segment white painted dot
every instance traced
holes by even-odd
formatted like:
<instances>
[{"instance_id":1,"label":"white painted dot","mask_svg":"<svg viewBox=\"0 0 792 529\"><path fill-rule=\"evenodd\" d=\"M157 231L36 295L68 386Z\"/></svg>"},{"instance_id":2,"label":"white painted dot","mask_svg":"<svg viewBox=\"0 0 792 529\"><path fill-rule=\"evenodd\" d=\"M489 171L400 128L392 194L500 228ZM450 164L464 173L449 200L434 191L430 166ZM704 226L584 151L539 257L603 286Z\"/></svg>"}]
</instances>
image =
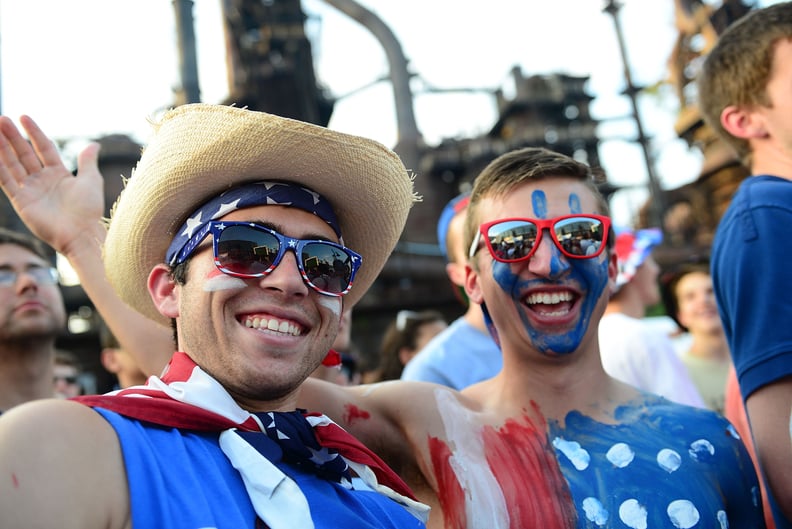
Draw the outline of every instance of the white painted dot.
<instances>
[{"instance_id":1,"label":"white painted dot","mask_svg":"<svg viewBox=\"0 0 792 529\"><path fill-rule=\"evenodd\" d=\"M700 518L700 514L693 504L688 500L680 499L682 500L676 500L668 504L667 513L674 527L681 529L689 529L695 526L698 522Z\"/></svg>"},{"instance_id":2,"label":"white painted dot","mask_svg":"<svg viewBox=\"0 0 792 529\"><path fill-rule=\"evenodd\" d=\"M722 511L718 511L716 516L719 523L721 529L727 529L729 528L729 524L727 515L725 511L721 510Z\"/></svg>"},{"instance_id":3,"label":"white painted dot","mask_svg":"<svg viewBox=\"0 0 792 529\"><path fill-rule=\"evenodd\" d=\"M670 473L675 471L681 466L681 456L676 451L669 449L661 449L657 455L657 461L659 466L664 470Z\"/></svg>"},{"instance_id":4,"label":"white painted dot","mask_svg":"<svg viewBox=\"0 0 792 529\"><path fill-rule=\"evenodd\" d=\"M584 512L587 519L599 526L604 526L607 522L609 514L602 504L598 499L591 497L586 497L582 503Z\"/></svg>"},{"instance_id":5,"label":"white painted dot","mask_svg":"<svg viewBox=\"0 0 792 529\"><path fill-rule=\"evenodd\" d=\"M567 441L561 438L555 438L553 441L553 446L560 451L567 457L577 470L585 470L588 466L590 462L590 455L586 450L582 448L580 444L574 441Z\"/></svg>"},{"instance_id":6,"label":"white painted dot","mask_svg":"<svg viewBox=\"0 0 792 529\"><path fill-rule=\"evenodd\" d=\"M699 460L706 455L713 456L715 451L714 446L708 440L704 439L700 439L691 443L689 451L690 456L695 460Z\"/></svg>"},{"instance_id":7,"label":"white painted dot","mask_svg":"<svg viewBox=\"0 0 792 529\"><path fill-rule=\"evenodd\" d=\"M751 494L752 500L754 507L758 507L761 503L762 501L760 488L757 486L753 486L751 489Z\"/></svg>"},{"instance_id":8,"label":"white painted dot","mask_svg":"<svg viewBox=\"0 0 792 529\"><path fill-rule=\"evenodd\" d=\"M642 506L636 499L629 499L622 503L619 508L619 516L622 522L631 529L647 529L647 512L644 506Z\"/></svg>"},{"instance_id":9,"label":"white painted dot","mask_svg":"<svg viewBox=\"0 0 792 529\"><path fill-rule=\"evenodd\" d=\"M635 454L629 445L625 443L616 443L610 448L606 454L606 458L617 468L623 468L629 465L633 461Z\"/></svg>"},{"instance_id":10,"label":"white painted dot","mask_svg":"<svg viewBox=\"0 0 792 529\"><path fill-rule=\"evenodd\" d=\"M737 439L741 439L740 435L732 424L728 424L727 429L727 431L732 438Z\"/></svg>"}]
</instances>

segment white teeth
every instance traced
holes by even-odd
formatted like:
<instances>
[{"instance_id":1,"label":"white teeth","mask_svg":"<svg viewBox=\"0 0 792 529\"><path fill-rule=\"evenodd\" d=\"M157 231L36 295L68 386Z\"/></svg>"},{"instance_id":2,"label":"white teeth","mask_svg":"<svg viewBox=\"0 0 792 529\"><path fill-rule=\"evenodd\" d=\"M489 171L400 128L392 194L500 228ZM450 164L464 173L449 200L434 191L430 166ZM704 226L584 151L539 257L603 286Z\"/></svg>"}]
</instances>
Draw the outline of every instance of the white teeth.
<instances>
[{"instance_id":1,"label":"white teeth","mask_svg":"<svg viewBox=\"0 0 792 529\"><path fill-rule=\"evenodd\" d=\"M556 304L565 301L572 301L572 294L569 292L556 292L552 293L539 293L531 294L526 301L530 304Z\"/></svg>"},{"instance_id":2,"label":"white teeth","mask_svg":"<svg viewBox=\"0 0 792 529\"><path fill-rule=\"evenodd\" d=\"M549 312L542 314L545 316L549 316L553 317L562 316L567 314L570 312L567 310L562 310L564 311Z\"/></svg>"},{"instance_id":3,"label":"white teeth","mask_svg":"<svg viewBox=\"0 0 792 529\"><path fill-rule=\"evenodd\" d=\"M251 318L249 317L244 320L244 325L247 327L262 330L266 330L297 336L301 335L302 331L299 327L292 324L287 321L279 321L276 319L269 319L257 317Z\"/></svg>"}]
</instances>

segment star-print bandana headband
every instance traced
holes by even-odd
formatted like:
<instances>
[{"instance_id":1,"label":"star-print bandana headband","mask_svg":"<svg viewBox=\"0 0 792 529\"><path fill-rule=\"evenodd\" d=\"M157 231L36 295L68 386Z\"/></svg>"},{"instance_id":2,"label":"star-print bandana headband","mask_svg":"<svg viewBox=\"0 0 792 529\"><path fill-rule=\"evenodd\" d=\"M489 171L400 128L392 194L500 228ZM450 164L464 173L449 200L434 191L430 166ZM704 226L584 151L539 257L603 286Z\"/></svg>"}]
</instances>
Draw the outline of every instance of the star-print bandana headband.
<instances>
[{"instance_id":1,"label":"star-print bandana headband","mask_svg":"<svg viewBox=\"0 0 792 529\"><path fill-rule=\"evenodd\" d=\"M319 194L307 188L285 182L263 181L233 188L206 202L195 211L178 230L166 253L166 262L172 267L185 261L206 236L210 229L210 222L239 209L264 205L278 205L295 207L316 215L325 221L334 231L341 241L340 227L334 212L329 202Z\"/></svg>"}]
</instances>

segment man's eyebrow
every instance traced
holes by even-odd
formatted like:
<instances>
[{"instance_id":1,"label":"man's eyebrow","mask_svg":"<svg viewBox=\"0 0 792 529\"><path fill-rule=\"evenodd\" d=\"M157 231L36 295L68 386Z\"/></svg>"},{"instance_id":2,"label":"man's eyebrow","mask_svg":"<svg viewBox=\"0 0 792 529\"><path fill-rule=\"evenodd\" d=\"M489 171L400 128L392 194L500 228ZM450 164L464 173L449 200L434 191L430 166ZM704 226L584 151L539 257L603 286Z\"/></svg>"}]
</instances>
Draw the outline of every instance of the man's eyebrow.
<instances>
[{"instance_id":1,"label":"man's eyebrow","mask_svg":"<svg viewBox=\"0 0 792 529\"><path fill-rule=\"evenodd\" d=\"M255 224L275 231L281 234L284 234L285 228L283 225L274 223L267 221L249 221ZM338 243L331 238L324 235L313 233L306 233L299 237L293 237L298 239L307 240L319 240Z\"/></svg>"},{"instance_id":2,"label":"man's eyebrow","mask_svg":"<svg viewBox=\"0 0 792 529\"><path fill-rule=\"evenodd\" d=\"M22 267L26 270L37 268L48 268L52 266L47 263L41 263L33 261L30 261L23 264ZM12 271L16 269L16 267L8 263L0 263L0 270L5 271Z\"/></svg>"}]
</instances>

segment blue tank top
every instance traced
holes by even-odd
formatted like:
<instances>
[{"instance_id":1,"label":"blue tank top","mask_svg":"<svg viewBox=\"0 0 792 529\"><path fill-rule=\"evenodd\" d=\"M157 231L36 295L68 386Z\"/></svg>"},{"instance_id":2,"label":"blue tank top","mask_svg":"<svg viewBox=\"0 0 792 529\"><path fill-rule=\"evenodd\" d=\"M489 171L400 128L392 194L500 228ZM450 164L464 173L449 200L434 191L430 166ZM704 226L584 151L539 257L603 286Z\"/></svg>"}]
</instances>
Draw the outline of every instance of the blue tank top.
<instances>
[{"instance_id":1,"label":"blue tank top","mask_svg":"<svg viewBox=\"0 0 792 529\"><path fill-rule=\"evenodd\" d=\"M232 466L218 445L219 432L191 432L144 423L100 408L95 408L112 426L119 436L125 464L129 489L132 526L136 529L167 527L171 529L233 529L266 527L257 517L240 475ZM296 482L306 497L316 529L331 528L423 528L424 524L393 500L371 490L349 490L337 483L324 480L279 461L271 462Z\"/></svg>"}]
</instances>

